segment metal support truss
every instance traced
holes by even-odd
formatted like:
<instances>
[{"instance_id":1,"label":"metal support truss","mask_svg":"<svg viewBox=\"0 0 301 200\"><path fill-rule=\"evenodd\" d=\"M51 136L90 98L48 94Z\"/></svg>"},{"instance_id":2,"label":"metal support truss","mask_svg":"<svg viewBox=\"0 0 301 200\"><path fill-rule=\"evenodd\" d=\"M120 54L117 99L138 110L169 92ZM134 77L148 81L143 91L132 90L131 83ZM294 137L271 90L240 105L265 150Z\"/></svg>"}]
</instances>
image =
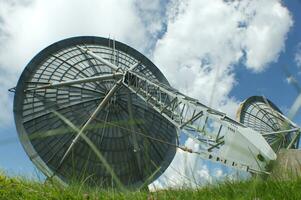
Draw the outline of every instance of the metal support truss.
<instances>
[{"instance_id":1,"label":"metal support truss","mask_svg":"<svg viewBox=\"0 0 301 200\"><path fill-rule=\"evenodd\" d=\"M236 121L226 116L226 114L213 109L200 103L196 100L185 95L172 88L147 78L132 71L127 71L122 83L134 93L149 104L169 121L200 145L202 152L198 154L204 158L247 171L254 172L265 172L264 167L268 161L276 159L276 155L264 139L259 133L248 128ZM266 163L257 163L262 161L257 161L262 155L265 159ZM241 151L245 153L238 155L230 155L236 151ZM236 147L238 144L239 148Z\"/></svg>"},{"instance_id":2,"label":"metal support truss","mask_svg":"<svg viewBox=\"0 0 301 200\"><path fill-rule=\"evenodd\" d=\"M122 84L138 96L168 120L172 124L199 144L201 149L198 154L203 158L222 163L226 165L250 172L261 173L265 173L265 167L271 160L276 160L276 155L261 134L226 116L226 114L211 108L202 104L195 99L189 97L168 86L156 81L155 81L133 71L140 63L138 62L132 66L127 70L121 70L123 74ZM78 46L79 49L102 63L112 69L113 72L117 72L120 68L88 49ZM62 160L62 162L80 135L85 129L84 125L80 132L65 154ZM90 120L85 123L88 124Z\"/></svg>"}]
</instances>

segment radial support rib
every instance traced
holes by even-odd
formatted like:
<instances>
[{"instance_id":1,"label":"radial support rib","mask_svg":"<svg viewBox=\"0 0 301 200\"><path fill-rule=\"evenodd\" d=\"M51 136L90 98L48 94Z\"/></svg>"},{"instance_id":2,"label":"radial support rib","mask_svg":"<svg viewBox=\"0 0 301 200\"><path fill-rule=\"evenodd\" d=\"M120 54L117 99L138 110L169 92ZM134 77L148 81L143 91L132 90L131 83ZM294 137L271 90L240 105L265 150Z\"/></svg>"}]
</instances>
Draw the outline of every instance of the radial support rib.
<instances>
[{"instance_id":1,"label":"radial support rib","mask_svg":"<svg viewBox=\"0 0 301 200\"><path fill-rule=\"evenodd\" d=\"M94 111L90 117L82 127L76 136L73 140L71 144L65 153L63 157L60 162L60 166L62 163L70 152L73 147L78 140L84 132L88 126L91 122L97 115L105 106L109 100L113 95L119 88L122 80L119 80L111 89L102 101L98 106L95 111Z\"/></svg>"},{"instance_id":2,"label":"radial support rib","mask_svg":"<svg viewBox=\"0 0 301 200\"><path fill-rule=\"evenodd\" d=\"M80 46L76 46L85 53L91 56L102 63L106 65L113 70L116 71L120 68L110 62L106 60L100 56L96 54L87 48L84 48Z\"/></svg>"},{"instance_id":3,"label":"radial support rib","mask_svg":"<svg viewBox=\"0 0 301 200\"><path fill-rule=\"evenodd\" d=\"M49 84L34 88L31 88L24 91L29 91L41 89L55 88L65 86L90 82L99 81L115 79L119 79L124 75L121 73L116 73L114 74L104 75L89 77L90 78L85 78L73 80L61 82L53 83L49 83Z\"/></svg>"}]
</instances>

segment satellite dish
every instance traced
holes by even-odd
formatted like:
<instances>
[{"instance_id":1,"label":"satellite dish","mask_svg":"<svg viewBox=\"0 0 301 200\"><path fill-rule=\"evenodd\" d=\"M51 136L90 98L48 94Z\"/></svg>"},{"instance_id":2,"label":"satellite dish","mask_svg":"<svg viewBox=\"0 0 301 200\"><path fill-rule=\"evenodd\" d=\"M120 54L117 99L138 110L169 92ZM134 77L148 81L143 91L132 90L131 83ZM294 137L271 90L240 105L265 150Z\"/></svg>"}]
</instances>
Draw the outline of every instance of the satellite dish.
<instances>
[{"instance_id":1,"label":"satellite dish","mask_svg":"<svg viewBox=\"0 0 301 200\"><path fill-rule=\"evenodd\" d=\"M289 148L297 149L298 147L300 136L300 132L299 127L282 114L279 108L273 103L265 97L259 96L252 96L245 100L240 106L237 113L237 119L243 124L261 133L266 140L276 153L282 148Z\"/></svg>"},{"instance_id":2,"label":"satellite dish","mask_svg":"<svg viewBox=\"0 0 301 200\"><path fill-rule=\"evenodd\" d=\"M198 154L201 158L209 160L252 173L263 174L268 174L267 167L269 163L277 158L276 153L280 147L297 148L300 132L298 127L284 116L271 102L263 98L252 98L244 103L241 107L239 113L240 122L232 119L224 113L209 107L171 87L163 75L154 64L141 54L132 48L124 44L99 37L77 37L60 41L48 47L39 53L26 67L20 78L15 91L14 107L15 121L21 142L30 158L34 163L46 176L66 183L83 180L91 184L107 187L124 187L138 189L150 183L163 173L173 159L177 148L192 153ZM177 133L186 135L201 146L198 151L179 146Z\"/></svg>"},{"instance_id":3,"label":"satellite dish","mask_svg":"<svg viewBox=\"0 0 301 200\"><path fill-rule=\"evenodd\" d=\"M83 36L63 40L49 46L36 55L25 68L19 80L15 91L14 104L14 111L15 121L21 142L26 152L34 164L48 177L53 178L63 183L69 183L74 180L79 181L83 180L93 185L101 185L105 187L115 187L116 181L129 188L138 188L148 184L162 174L169 165L176 153L177 133L175 126L158 113L148 104L121 84L122 77L120 72L130 69L160 84L169 85L167 80L157 67L148 59L136 50L122 43L99 37L89 37ZM93 50L93 56L86 52L83 48ZM100 62L95 56L104 59L105 63ZM119 68L114 71L109 63ZM95 150L101 153L95 155ZM78 136L85 136L84 139Z\"/></svg>"}]
</instances>

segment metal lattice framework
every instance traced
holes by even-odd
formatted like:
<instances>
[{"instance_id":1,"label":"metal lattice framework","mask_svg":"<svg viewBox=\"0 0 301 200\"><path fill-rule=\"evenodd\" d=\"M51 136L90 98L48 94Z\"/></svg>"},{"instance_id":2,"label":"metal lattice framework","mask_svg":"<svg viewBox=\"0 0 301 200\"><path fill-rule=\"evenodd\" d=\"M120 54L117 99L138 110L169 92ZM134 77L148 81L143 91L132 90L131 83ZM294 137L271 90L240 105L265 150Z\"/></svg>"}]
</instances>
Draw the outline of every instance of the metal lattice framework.
<instances>
[{"instance_id":1,"label":"metal lattice framework","mask_svg":"<svg viewBox=\"0 0 301 200\"><path fill-rule=\"evenodd\" d=\"M191 153L196 153L203 158L253 173L267 173L265 168L270 161L276 159L276 154L261 133L226 116L226 114L204 105L196 100L185 95L170 86L165 78L152 62L137 51L122 43L96 37L78 37L61 41L52 45L44 50L33 59L25 69L17 85L14 106L15 117L18 131L23 145L26 151L35 164L49 177L68 182L72 179L89 178L90 182L107 186L123 185L136 188L142 187L154 180L167 168L175 154L176 148L180 148ZM178 146L177 133L186 134L200 145L201 149L197 153L188 148ZM270 129L261 130L270 135Z\"/></svg>"},{"instance_id":2,"label":"metal lattice framework","mask_svg":"<svg viewBox=\"0 0 301 200\"><path fill-rule=\"evenodd\" d=\"M189 97L168 86L152 81L136 72L130 71L126 71L124 78L124 83L132 92L137 94L140 98L147 102L158 112L179 129L180 129L202 147L201 151L197 152L202 158L207 159L249 172L259 173L264 171L264 167L272 158L276 158L274 153L266 143L264 139L251 129L228 117L223 113L208 107L202 104L195 99ZM260 150L255 143L262 145L265 150ZM255 139L248 136L255 137L257 141L250 141ZM266 159L259 159L255 157L263 157Z\"/></svg>"},{"instance_id":3,"label":"metal lattice framework","mask_svg":"<svg viewBox=\"0 0 301 200\"><path fill-rule=\"evenodd\" d=\"M282 148L286 148L288 149L293 148L297 149L298 147L300 136L300 128L295 124L285 117L279 109L269 100L264 97L260 96L252 96L246 100L241 104L237 114L237 118L240 122L249 127L261 133L266 140L276 153Z\"/></svg>"}]
</instances>

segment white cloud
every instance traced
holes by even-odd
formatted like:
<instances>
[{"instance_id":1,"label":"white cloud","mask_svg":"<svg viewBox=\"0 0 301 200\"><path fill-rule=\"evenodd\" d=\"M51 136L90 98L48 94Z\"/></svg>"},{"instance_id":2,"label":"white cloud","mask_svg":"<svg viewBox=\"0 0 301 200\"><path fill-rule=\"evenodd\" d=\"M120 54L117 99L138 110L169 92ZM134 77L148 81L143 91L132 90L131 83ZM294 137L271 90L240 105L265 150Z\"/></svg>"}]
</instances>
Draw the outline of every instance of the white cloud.
<instances>
[{"instance_id":1,"label":"white cloud","mask_svg":"<svg viewBox=\"0 0 301 200\"><path fill-rule=\"evenodd\" d=\"M192 187L196 187L203 183L208 182L211 178L207 166L203 165L203 161L199 157L197 154L190 154L179 149L178 149L175 157L169 167L160 178L153 183L149 186L150 190L158 190L166 188L175 188ZM185 146L189 147L194 151L199 151L199 145L194 142L190 138L185 142ZM199 164L200 168L198 166L197 170L198 172L196 173L193 171L196 164Z\"/></svg>"},{"instance_id":2,"label":"white cloud","mask_svg":"<svg viewBox=\"0 0 301 200\"><path fill-rule=\"evenodd\" d=\"M208 0L199 1L195 0L184 1L174 0L169 4L169 20L167 23L167 31L163 38L157 42L156 48L154 52L154 60L174 86L189 95L199 99L206 104L210 104L217 108L227 108L231 115L234 116L234 107L238 106L234 98L229 98L229 93L236 84L234 70L233 66L242 62L250 69L257 72L261 71L267 67L270 62L275 62L283 49L287 33L292 25L292 19L287 9L281 5L280 1L276 0L261 1L255 0L236 1Z\"/></svg>"},{"instance_id":3,"label":"white cloud","mask_svg":"<svg viewBox=\"0 0 301 200\"><path fill-rule=\"evenodd\" d=\"M118 40L125 41L130 45L143 50L147 47L147 41L145 41L147 34L143 25L135 9L135 6L132 0L116 1L118 0L105 0L99 1L95 0L91 0L84 3L79 0L75 0L59 1L61 0L47 1L37 0L26 6L1 4L1 6L6 12L1 12L4 23L3 28L9 35L2 48L0 60L3 65L14 67L19 71L26 62L35 55L38 51L52 43L67 37L79 35L95 35L114 38ZM11 59L13 51L16 59Z\"/></svg>"},{"instance_id":4,"label":"white cloud","mask_svg":"<svg viewBox=\"0 0 301 200\"><path fill-rule=\"evenodd\" d=\"M162 32L163 26L165 22L165 9L164 0L137 0L136 3L137 8L139 11L141 19L145 24L148 31L152 36L152 38L156 40L157 35L161 32Z\"/></svg>"},{"instance_id":5,"label":"white cloud","mask_svg":"<svg viewBox=\"0 0 301 200\"><path fill-rule=\"evenodd\" d=\"M219 169L216 169L215 174L216 177L218 178L224 176L224 174L223 170Z\"/></svg>"},{"instance_id":6,"label":"white cloud","mask_svg":"<svg viewBox=\"0 0 301 200\"><path fill-rule=\"evenodd\" d=\"M292 18L287 8L286 8L281 5L281 1L276 0L272 0L264 1L257 0L250 2L245 1L241 3L240 9L244 12L248 26L244 34L245 34L243 38L245 41L244 47L246 51L247 55L247 59L246 63L247 67L256 71L260 71L265 68L266 68L269 63L277 60L280 52L284 50L285 41L288 31L293 24Z\"/></svg>"},{"instance_id":7,"label":"white cloud","mask_svg":"<svg viewBox=\"0 0 301 200\"><path fill-rule=\"evenodd\" d=\"M301 67L301 41L297 46L297 50L295 54L295 59L294 59L296 64L297 64L298 67Z\"/></svg>"},{"instance_id":8,"label":"white cloud","mask_svg":"<svg viewBox=\"0 0 301 200\"><path fill-rule=\"evenodd\" d=\"M8 96L7 89L16 85L18 78L26 64L41 50L52 43L65 38L81 35L93 35L112 38L126 43L143 52L149 51L152 34L161 28L154 27L154 31L143 23L142 19L137 8L144 2L136 2L132 0L89 0L84 2L80 0L54 0L50 1L36 0L21 0L9 1L0 0L0 42L1 46L0 53L0 80L5 83L0 85L0 91L2 95L0 99L1 110L0 119L0 126L4 126L12 122L12 98ZM144 3L144 7L152 7ZM148 10L153 10L153 7Z\"/></svg>"},{"instance_id":9,"label":"white cloud","mask_svg":"<svg viewBox=\"0 0 301 200\"><path fill-rule=\"evenodd\" d=\"M4 127L11 126L11 125L13 122L12 118L13 112L12 105L13 97L13 93L9 93L8 90L8 89L13 87L15 85L9 80L16 80L16 76L11 73L3 71L0 68L0 95L1 93L0 102L0 111L1 109L0 118L0 133L2 133L1 128Z\"/></svg>"}]
</instances>

